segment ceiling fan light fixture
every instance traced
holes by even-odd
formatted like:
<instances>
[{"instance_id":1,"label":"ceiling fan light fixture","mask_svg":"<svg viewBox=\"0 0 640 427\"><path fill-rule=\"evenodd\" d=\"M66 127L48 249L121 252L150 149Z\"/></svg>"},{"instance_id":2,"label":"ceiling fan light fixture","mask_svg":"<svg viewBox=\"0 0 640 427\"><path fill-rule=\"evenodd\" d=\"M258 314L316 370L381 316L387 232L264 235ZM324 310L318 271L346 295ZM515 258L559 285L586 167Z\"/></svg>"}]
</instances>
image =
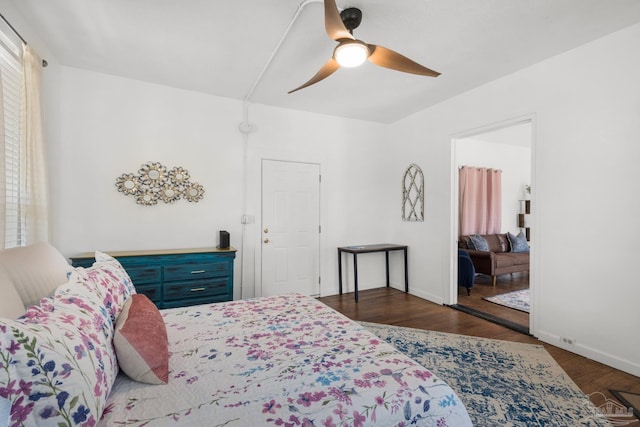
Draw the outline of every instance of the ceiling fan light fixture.
<instances>
[{"instance_id":1,"label":"ceiling fan light fixture","mask_svg":"<svg viewBox=\"0 0 640 427\"><path fill-rule=\"evenodd\" d=\"M292 93L317 83L330 76L341 67L357 67L367 59L374 65L402 72L431 77L437 77L440 73L427 68L392 50L375 44L367 44L353 36L353 30L359 26L363 14L358 8L348 8L340 12L334 0L324 0L325 18L325 28L328 36L339 44L334 50L332 58L322 66L320 70L310 79L305 83L289 92Z\"/></svg>"},{"instance_id":2,"label":"ceiling fan light fixture","mask_svg":"<svg viewBox=\"0 0 640 427\"><path fill-rule=\"evenodd\" d=\"M334 58L340 66L350 68L359 66L366 61L370 53L366 44L358 40L344 40L334 49Z\"/></svg>"}]
</instances>

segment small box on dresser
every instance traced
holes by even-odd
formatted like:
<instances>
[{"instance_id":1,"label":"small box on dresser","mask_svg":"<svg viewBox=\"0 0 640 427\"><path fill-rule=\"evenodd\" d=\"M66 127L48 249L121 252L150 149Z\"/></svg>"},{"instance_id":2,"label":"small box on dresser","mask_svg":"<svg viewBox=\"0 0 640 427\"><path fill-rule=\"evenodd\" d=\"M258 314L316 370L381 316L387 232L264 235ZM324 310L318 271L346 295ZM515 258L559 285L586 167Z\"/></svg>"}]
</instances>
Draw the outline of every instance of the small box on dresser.
<instances>
[{"instance_id":1,"label":"small box on dresser","mask_svg":"<svg viewBox=\"0 0 640 427\"><path fill-rule=\"evenodd\" d=\"M228 301L233 300L233 280L234 262L236 249L230 247L225 249L215 248L196 248L186 249L107 252L121 263L129 275L138 293L144 294L160 308L169 308ZM95 260L93 252L70 257L74 267L90 267Z\"/></svg>"}]
</instances>

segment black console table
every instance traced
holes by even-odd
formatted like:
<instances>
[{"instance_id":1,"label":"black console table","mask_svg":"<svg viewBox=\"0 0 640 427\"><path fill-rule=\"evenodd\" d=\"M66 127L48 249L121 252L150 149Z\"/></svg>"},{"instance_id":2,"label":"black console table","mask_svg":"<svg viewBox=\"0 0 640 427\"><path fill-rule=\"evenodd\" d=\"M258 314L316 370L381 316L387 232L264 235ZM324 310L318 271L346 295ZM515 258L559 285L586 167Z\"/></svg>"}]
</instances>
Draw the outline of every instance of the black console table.
<instances>
[{"instance_id":1,"label":"black console table","mask_svg":"<svg viewBox=\"0 0 640 427\"><path fill-rule=\"evenodd\" d=\"M404 245L388 244L373 244L371 245L352 246L342 247L338 247L338 259L339 281L339 293L342 294L342 252L353 254L354 268L354 278L355 300L358 303L358 283L357 260L357 255L359 254L379 252L385 252L386 270L386 286L389 287L389 251L403 250L404 254L405 291L408 292L408 246Z\"/></svg>"}]
</instances>

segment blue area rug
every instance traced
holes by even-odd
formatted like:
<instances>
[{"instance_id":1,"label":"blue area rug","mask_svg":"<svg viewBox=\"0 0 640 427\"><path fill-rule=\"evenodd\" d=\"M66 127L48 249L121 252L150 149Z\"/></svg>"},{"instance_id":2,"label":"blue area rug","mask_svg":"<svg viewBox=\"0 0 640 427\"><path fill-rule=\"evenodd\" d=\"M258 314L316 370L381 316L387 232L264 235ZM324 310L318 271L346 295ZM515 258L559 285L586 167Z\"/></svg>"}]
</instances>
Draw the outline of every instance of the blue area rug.
<instances>
[{"instance_id":1,"label":"blue area rug","mask_svg":"<svg viewBox=\"0 0 640 427\"><path fill-rule=\"evenodd\" d=\"M423 365L448 383L456 392L467 408L474 426L546 426L551 427L610 426L605 418L541 345L533 345L370 323L360 322L364 327Z\"/></svg>"},{"instance_id":2,"label":"blue area rug","mask_svg":"<svg viewBox=\"0 0 640 427\"><path fill-rule=\"evenodd\" d=\"M484 297L483 299L494 303L518 310L529 313L530 311L530 293L528 288L523 290L514 291L489 297Z\"/></svg>"}]
</instances>

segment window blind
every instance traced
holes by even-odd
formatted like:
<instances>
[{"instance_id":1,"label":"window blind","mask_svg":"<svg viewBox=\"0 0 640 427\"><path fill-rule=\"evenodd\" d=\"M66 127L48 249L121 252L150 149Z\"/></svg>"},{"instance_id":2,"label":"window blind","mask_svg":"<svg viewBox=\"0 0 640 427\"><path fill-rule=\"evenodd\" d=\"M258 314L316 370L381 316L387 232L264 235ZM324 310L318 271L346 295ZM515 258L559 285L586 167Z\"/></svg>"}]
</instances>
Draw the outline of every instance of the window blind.
<instances>
[{"instance_id":1,"label":"window blind","mask_svg":"<svg viewBox=\"0 0 640 427\"><path fill-rule=\"evenodd\" d=\"M21 107L23 74L21 60L21 46L17 43L0 28L0 71L2 86L2 109L4 113L4 139L3 143L4 155L4 192L4 201L0 201L0 205L4 205L5 215L5 237L4 248L24 245L24 223L21 212L21 183L20 174L21 152L20 148L21 122Z\"/></svg>"}]
</instances>

